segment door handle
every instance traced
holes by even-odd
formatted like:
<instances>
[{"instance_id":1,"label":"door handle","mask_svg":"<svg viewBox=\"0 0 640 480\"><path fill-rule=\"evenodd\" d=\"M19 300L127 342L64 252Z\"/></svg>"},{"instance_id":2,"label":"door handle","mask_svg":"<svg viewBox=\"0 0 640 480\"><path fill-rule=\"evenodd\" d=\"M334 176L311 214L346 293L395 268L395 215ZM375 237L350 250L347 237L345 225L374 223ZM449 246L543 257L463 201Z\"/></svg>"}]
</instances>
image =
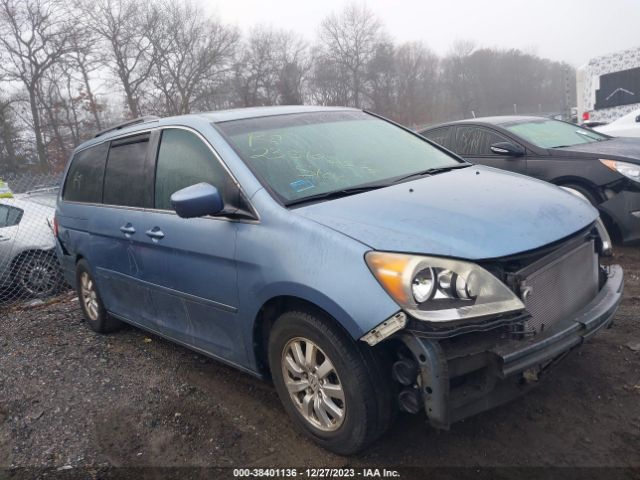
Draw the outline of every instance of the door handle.
<instances>
[{"instance_id":1,"label":"door handle","mask_svg":"<svg viewBox=\"0 0 640 480\"><path fill-rule=\"evenodd\" d=\"M120 227L120 231L126 235L127 236L133 235L136 231L135 229L131 223L127 223L126 225Z\"/></svg>"},{"instance_id":2,"label":"door handle","mask_svg":"<svg viewBox=\"0 0 640 480\"><path fill-rule=\"evenodd\" d=\"M9 241L10 239L10 237L0 236L0 242Z\"/></svg>"},{"instance_id":3,"label":"door handle","mask_svg":"<svg viewBox=\"0 0 640 480\"><path fill-rule=\"evenodd\" d=\"M165 235L159 227L155 227L152 229L148 230L144 233L148 236L153 239L151 240L157 241L163 238L164 238Z\"/></svg>"}]
</instances>

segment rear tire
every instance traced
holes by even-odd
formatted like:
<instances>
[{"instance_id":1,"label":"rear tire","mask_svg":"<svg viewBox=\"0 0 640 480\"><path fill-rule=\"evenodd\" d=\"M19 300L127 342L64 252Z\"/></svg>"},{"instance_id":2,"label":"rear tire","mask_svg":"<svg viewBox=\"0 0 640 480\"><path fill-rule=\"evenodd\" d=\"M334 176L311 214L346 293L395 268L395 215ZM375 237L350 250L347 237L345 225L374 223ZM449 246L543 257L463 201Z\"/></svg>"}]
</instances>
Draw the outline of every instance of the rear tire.
<instances>
[{"instance_id":1,"label":"rear tire","mask_svg":"<svg viewBox=\"0 0 640 480\"><path fill-rule=\"evenodd\" d=\"M96 332L101 333L109 333L117 330L123 325L120 321L110 316L105 309L88 264L83 258L77 263L76 270L76 289L78 297L85 320L89 327Z\"/></svg>"},{"instance_id":2,"label":"rear tire","mask_svg":"<svg viewBox=\"0 0 640 480\"><path fill-rule=\"evenodd\" d=\"M347 455L360 451L381 436L389 427L395 415L396 408L393 399L391 381L385 373L391 371L371 349L359 345L338 328L325 316L312 311L298 310L283 313L275 323L269 336L269 362L274 385L285 408L298 430L326 449L338 454Z\"/></svg>"},{"instance_id":3,"label":"rear tire","mask_svg":"<svg viewBox=\"0 0 640 480\"><path fill-rule=\"evenodd\" d=\"M53 295L59 292L63 282L61 271L55 255L50 252L44 251L34 251L23 256L16 261L15 268L15 278L20 291L29 297L40 298L45 298Z\"/></svg>"}]
</instances>

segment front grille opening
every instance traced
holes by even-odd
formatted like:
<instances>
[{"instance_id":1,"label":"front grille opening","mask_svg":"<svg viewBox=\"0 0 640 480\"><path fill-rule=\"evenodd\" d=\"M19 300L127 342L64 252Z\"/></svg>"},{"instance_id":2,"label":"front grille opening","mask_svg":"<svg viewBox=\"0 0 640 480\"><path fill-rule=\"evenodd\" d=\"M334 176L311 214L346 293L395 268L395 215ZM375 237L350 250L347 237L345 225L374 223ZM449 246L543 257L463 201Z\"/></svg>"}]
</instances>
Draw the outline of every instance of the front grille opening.
<instances>
[{"instance_id":1,"label":"front grille opening","mask_svg":"<svg viewBox=\"0 0 640 480\"><path fill-rule=\"evenodd\" d=\"M509 286L516 289L518 284L514 284L512 278L515 273L539 261L552 256L558 252L572 245L578 245L593 239L595 234L595 226L592 225L566 238L534 250L496 259L480 262L481 266L503 281Z\"/></svg>"},{"instance_id":2,"label":"front grille opening","mask_svg":"<svg viewBox=\"0 0 640 480\"><path fill-rule=\"evenodd\" d=\"M595 297L603 283L603 276L599 263L596 241L593 232L593 225L567 239L534 251L485 262L483 266L503 281L523 302L531 318L523 324L521 334L523 338L537 335L549 329L563 319L573 314Z\"/></svg>"},{"instance_id":3,"label":"front grille opening","mask_svg":"<svg viewBox=\"0 0 640 480\"><path fill-rule=\"evenodd\" d=\"M599 271L598 258L593 239L553 260L527 275L520 284L521 297L532 318L525 323L525 330L530 332L541 333L548 329L564 318L574 313L587 304L596 296L599 289Z\"/></svg>"}]
</instances>

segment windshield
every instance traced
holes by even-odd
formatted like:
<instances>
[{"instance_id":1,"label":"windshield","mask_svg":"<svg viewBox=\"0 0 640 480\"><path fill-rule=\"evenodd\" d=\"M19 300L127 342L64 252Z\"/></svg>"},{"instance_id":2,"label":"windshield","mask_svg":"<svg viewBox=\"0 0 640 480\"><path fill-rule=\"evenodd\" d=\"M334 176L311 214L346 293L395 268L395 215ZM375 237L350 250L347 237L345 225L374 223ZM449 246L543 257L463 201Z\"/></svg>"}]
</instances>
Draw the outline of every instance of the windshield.
<instances>
[{"instance_id":1,"label":"windshield","mask_svg":"<svg viewBox=\"0 0 640 480\"><path fill-rule=\"evenodd\" d=\"M366 185L384 183L390 184L396 179L425 170L459 166L461 162L437 149L421 138L387 122L359 111L336 111L272 116L230 121L216 124L242 159L270 189L286 203L310 197Z\"/></svg>"},{"instance_id":2,"label":"windshield","mask_svg":"<svg viewBox=\"0 0 640 480\"><path fill-rule=\"evenodd\" d=\"M535 145L542 148L551 148L566 147L581 144L605 140L609 138L594 131L583 128L576 125L555 120L541 119L524 122L510 123L500 125L508 130Z\"/></svg>"}]
</instances>

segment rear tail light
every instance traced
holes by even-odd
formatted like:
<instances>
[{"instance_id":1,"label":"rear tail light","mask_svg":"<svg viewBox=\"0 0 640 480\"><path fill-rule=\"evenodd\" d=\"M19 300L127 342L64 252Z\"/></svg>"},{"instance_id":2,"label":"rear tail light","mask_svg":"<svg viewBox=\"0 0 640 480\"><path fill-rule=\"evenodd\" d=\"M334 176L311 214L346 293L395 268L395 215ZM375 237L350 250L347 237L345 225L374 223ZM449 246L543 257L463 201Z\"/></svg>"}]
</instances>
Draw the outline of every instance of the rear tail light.
<instances>
[{"instance_id":1,"label":"rear tail light","mask_svg":"<svg viewBox=\"0 0 640 480\"><path fill-rule=\"evenodd\" d=\"M584 111L582 115L582 120L585 121L589 121L590 119L590 112L588 111Z\"/></svg>"},{"instance_id":2,"label":"rear tail light","mask_svg":"<svg viewBox=\"0 0 640 480\"><path fill-rule=\"evenodd\" d=\"M58 224L57 217L54 213L53 222L52 221L53 226L53 232L55 237L57 238L58 236Z\"/></svg>"}]
</instances>

